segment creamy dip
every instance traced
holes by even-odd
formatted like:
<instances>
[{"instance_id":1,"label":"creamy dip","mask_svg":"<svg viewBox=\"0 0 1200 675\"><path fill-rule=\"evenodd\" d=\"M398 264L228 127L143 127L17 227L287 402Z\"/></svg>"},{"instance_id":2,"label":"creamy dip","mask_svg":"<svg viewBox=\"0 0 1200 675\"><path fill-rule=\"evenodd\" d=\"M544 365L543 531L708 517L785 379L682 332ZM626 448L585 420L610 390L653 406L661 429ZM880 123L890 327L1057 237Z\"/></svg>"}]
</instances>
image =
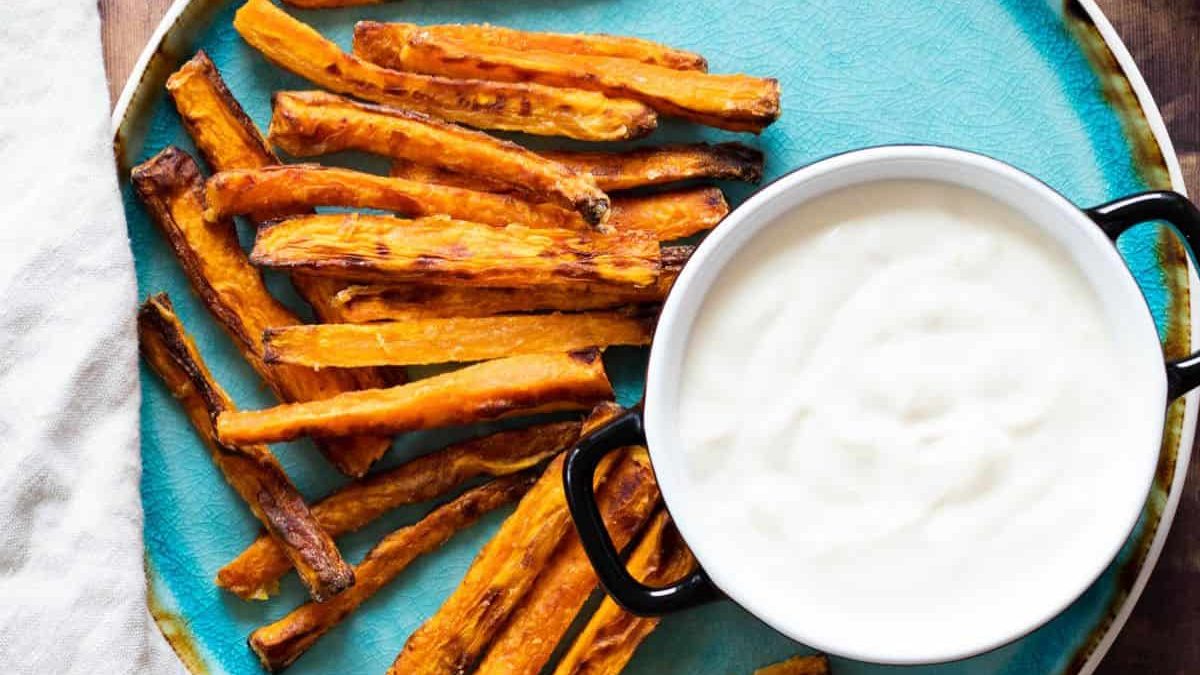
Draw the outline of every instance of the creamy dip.
<instances>
[{"instance_id":1,"label":"creamy dip","mask_svg":"<svg viewBox=\"0 0 1200 675\"><path fill-rule=\"evenodd\" d=\"M1000 626L1028 623L1032 607L1055 609L1080 582L1079 570L1097 566L1114 553L1113 520L1129 521L1129 475L1144 474L1147 428L1162 421L1146 415L1145 394L1162 386L1129 366L1100 299L1066 251L1013 209L975 191L930 181L882 181L829 194L796 208L761 232L727 264L696 317L682 363L677 427L682 448L687 511L705 527L702 558L719 583L736 585L757 614L784 622L798 611L819 617L807 638L816 643L840 634L866 635L876 649L895 653L987 639Z\"/></svg>"}]
</instances>

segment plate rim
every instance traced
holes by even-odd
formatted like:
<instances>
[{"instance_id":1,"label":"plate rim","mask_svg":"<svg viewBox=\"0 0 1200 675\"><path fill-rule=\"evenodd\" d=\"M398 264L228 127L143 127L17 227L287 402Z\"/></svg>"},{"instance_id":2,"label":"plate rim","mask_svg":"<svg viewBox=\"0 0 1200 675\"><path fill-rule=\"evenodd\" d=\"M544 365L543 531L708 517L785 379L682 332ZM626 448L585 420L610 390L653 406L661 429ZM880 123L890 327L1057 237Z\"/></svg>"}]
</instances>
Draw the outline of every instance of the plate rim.
<instances>
[{"instance_id":1,"label":"plate rim","mask_svg":"<svg viewBox=\"0 0 1200 675\"><path fill-rule=\"evenodd\" d=\"M1170 531L1180 502L1197 430L1197 405L1200 401L1199 389L1184 396L1185 404L1172 482L1154 534L1129 592L1120 602L1099 640L1081 645L1080 650L1092 649L1076 672L1080 675L1090 675L1096 670L1128 620L1158 562ZM1187 196L1180 163L1158 105L1126 45L1095 0L1068 0L1058 9L1064 22L1069 5L1077 6L1096 30L1113 57L1120 74L1127 81L1152 135L1160 150L1172 190ZM135 99L141 94L142 84L153 61L161 53L164 42L189 7L209 0L174 0L163 15L128 75L111 115L111 128L118 167L122 166L122 132ZM1200 333L1200 294L1191 291L1200 288L1200 277L1189 255L1184 257L1187 266L1189 315L1189 343L1196 349L1195 339ZM192 664L202 668L204 663L197 663L198 654L185 659L174 640L167 640L187 669L193 672ZM156 612L155 623L164 634L177 634L180 627L173 622L165 627ZM147 559L148 604L154 604L151 572Z\"/></svg>"}]
</instances>

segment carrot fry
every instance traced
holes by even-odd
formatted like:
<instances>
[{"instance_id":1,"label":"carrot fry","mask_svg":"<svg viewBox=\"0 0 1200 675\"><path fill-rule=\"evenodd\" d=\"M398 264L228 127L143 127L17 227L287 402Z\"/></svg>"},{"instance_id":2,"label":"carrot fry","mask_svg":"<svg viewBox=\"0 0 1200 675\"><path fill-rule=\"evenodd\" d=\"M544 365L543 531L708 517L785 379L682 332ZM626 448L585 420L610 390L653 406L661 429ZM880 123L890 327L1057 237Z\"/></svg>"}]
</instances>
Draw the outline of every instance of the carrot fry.
<instances>
[{"instance_id":1,"label":"carrot fry","mask_svg":"<svg viewBox=\"0 0 1200 675\"><path fill-rule=\"evenodd\" d=\"M639 230L602 235L557 229L533 229L520 225L496 227L438 217L406 220L385 216L338 213L291 218L260 228L250 259L256 264L351 280L399 282L419 281L426 284L504 287L598 283L620 286L647 286L656 282L659 271L659 248L655 237Z\"/></svg>"},{"instance_id":2,"label":"carrot fry","mask_svg":"<svg viewBox=\"0 0 1200 675\"><path fill-rule=\"evenodd\" d=\"M616 288L605 285L587 285L582 287L536 286L518 289L417 285L358 285L348 287L338 294L337 301L348 322L403 321L440 317L480 317L541 310L582 311L610 309L632 304L662 303L693 249L687 246L670 246L661 248L662 269L657 284L643 288Z\"/></svg>"},{"instance_id":3,"label":"carrot fry","mask_svg":"<svg viewBox=\"0 0 1200 675\"><path fill-rule=\"evenodd\" d=\"M167 88L184 123L197 148L214 171L261 168L277 164L278 160L257 128L234 98L211 60L202 50L168 78ZM340 458L333 463L343 472L353 476L361 475L391 446L391 440L383 438L360 438L322 442L322 450ZM344 320L333 298L345 284L335 280L293 275L292 284L322 322L332 323ZM383 374L373 369L360 369L337 377L353 383L353 388L375 388L386 386ZM256 221L278 213L254 214ZM239 246L235 253L245 258Z\"/></svg>"},{"instance_id":4,"label":"carrot fry","mask_svg":"<svg viewBox=\"0 0 1200 675\"><path fill-rule=\"evenodd\" d=\"M562 540L549 562L495 639L475 672L481 675L520 674L540 672L594 589L598 581L576 532L572 528ZM646 452L640 448L628 454L624 462L615 469L596 499L615 547L624 548L646 521L660 499Z\"/></svg>"},{"instance_id":5,"label":"carrot fry","mask_svg":"<svg viewBox=\"0 0 1200 675\"><path fill-rule=\"evenodd\" d=\"M359 388L359 380L352 374L332 370L319 373L305 367L268 365L262 360L262 335L267 327L299 324L301 320L269 294L258 271L250 265L237 239L233 224L227 220L212 225L203 221L202 180L194 160L180 149L169 147L151 160L135 168L132 173L133 186L153 219L166 236L190 281L193 288L225 330L231 335L244 357L283 402L321 399ZM389 438L366 438L324 443L319 446L327 458L344 474L360 475L391 446Z\"/></svg>"},{"instance_id":6,"label":"carrot fry","mask_svg":"<svg viewBox=\"0 0 1200 675\"><path fill-rule=\"evenodd\" d=\"M397 69L436 76L485 79L496 82L527 83L591 90L615 97L637 100L664 114L730 130L759 132L780 116L780 92L778 80L741 75L716 75L694 71L682 71L615 57L528 51L464 41L440 35L411 24L383 24L360 22L355 28L354 53L367 61Z\"/></svg>"},{"instance_id":7,"label":"carrot fry","mask_svg":"<svg viewBox=\"0 0 1200 675\"><path fill-rule=\"evenodd\" d=\"M205 218L213 223L229 216L266 212L301 212L319 206L331 206L390 210L412 218L444 215L450 218L496 226L519 224L534 228L588 229L579 214L550 204L526 202L522 197L397 178L391 178L340 168L308 164L221 172L207 180ZM609 226L616 230L647 230L661 239L675 239L714 227L729 211L723 195L718 188L696 188L646 196L618 198L611 202Z\"/></svg>"},{"instance_id":8,"label":"carrot fry","mask_svg":"<svg viewBox=\"0 0 1200 675\"><path fill-rule=\"evenodd\" d=\"M829 675L830 670L827 658L821 654L812 656L796 656L781 662L755 670L755 675Z\"/></svg>"},{"instance_id":9,"label":"carrot fry","mask_svg":"<svg viewBox=\"0 0 1200 675\"><path fill-rule=\"evenodd\" d=\"M658 626L659 618L635 616L622 609L610 598L606 597L555 669L553 675L619 675L640 644ZM641 582L656 588L675 581L694 570L696 562L670 523L666 511L662 510L654 518L632 553L627 564L630 573Z\"/></svg>"},{"instance_id":10,"label":"carrot fry","mask_svg":"<svg viewBox=\"0 0 1200 675\"><path fill-rule=\"evenodd\" d=\"M358 530L387 512L402 506L431 500L479 476L503 476L531 468L571 446L579 438L580 426L579 422L558 422L496 433L452 445L416 458L395 468L351 483L312 505L311 511L321 528L334 538ZM291 563L278 543L269 536L261 536L217 573L217 584L245 599L265 599L277 590L278 580L291 569Z\"/></svg>"},{"instance_id":11,"label":"carrot fry","mask_svg":"<svg viewBox=\"0 0 1200 675\"><path fill-rule=\"evenodd\" d=\"M564 352L591 347L649 344L653 333L653 318L609 313L544 314L473 318L444 318L362 325L342 324L309 325L270 329L264 337L267 363L288 363L313 367L353 367L373 365L418 365L477 361L517 355Z\"/></svg>"},{"instance_id":12,"label":"carrot fry","mask_svg":"<svg viewBox=\"0 0 1200 675\"><path fill-rule=\"evenodd\" d=\"M330 536L322 528L267 446L251 445L235 448L223 445L217 439L212 419L221 412L234 409L233 402L212 376L165 294L149 297L138 313L139 345L144 358L184 409L200 437L208 447L215 464L269 534L263 538L271 541L287 563L295 566L303 583L316 602L324 601L352 586L355 578L350 566L345 563Z\"/></svg>"},{"instance_id":13,"label":"carrot fry","mask_svg":"<svg viewBox=\"0 0 1200 675\"><path fill-rule=\"evenodd\" d=\"M264 667L272 672L283 669L305 653L318 639L395 578L417 558L440 547L455 534L471 525L488 512L515 501L533 485L537 475L528 472L497 479L468 491L450 502L437 508L415 524L398 529L379 542L353 570L358 581L352 589L325 603L306 603L275 622L257 629L251 633L248 642Z\"/></svg>"},{"instance_id":14,"label":"carrot fry","mask_svg":"<svg viewBox=\"0 0 1200 675\"><path fill-rule=\"evenodd\" d=\"M392 388L349 392L325 400L283 405L265 410L223 413L216 420L220 440L232 444L283 441L306 435L333 436L372 433L393 433L473 423L521 414L578 409L612 398L613 393L597 350L561 354L520 356L486 362Z\"/></svg>"},{"instance_id":15,"label":"carrot fry","mask_svg":"<svg viewBox=\"0 0 1200 675\"><path fill-rule=\"evenodd\" d=\"M328 90L379 103L409 109L475 127L590 140L622 140L646 134L657 125L656 114L644 104L591 91L549 87L533 83L502 83L472 79L454 79L386 69L346 53L309 26L293 18L267 0L248 0L236 13L233 24L241 37L271 62Z\"/></svg>"},{"instance_id":16,"label":"carrot fry","mask_svg":"<svg viewBox=\"0 0 1200 675\"><path fill-rule=\"evenodd\" d=\"M389 671L389 675L429 675L468 672L487 644L532 585L570 527L570 518L562 485L563 456L559 455L546 469L542 476L475 559L461 583L436 613L411 635ZM584 424L585 434L612 419L620 411L615 405L597 408ZM597 481L603 486L617 457L615 453L606 457L597 472Z\"/></svg>"},{"instance_id":17,"label":"carrot fry","mask_svg":"<svg viewBox=\"0 0 1200 675\"><path fill-rule=\"evenodd\" d=\"M475 175L517 186L540 199L577 212L589 225L596 226L604 222L610 201L592 180L513 143L407 110L360 103L332 94L321 92L278 92L274 98L274 110L269 133L271 141L294 156L314 156L342 150L357 150L435 165L468 175Z\"/></svg>"}]
</instances>

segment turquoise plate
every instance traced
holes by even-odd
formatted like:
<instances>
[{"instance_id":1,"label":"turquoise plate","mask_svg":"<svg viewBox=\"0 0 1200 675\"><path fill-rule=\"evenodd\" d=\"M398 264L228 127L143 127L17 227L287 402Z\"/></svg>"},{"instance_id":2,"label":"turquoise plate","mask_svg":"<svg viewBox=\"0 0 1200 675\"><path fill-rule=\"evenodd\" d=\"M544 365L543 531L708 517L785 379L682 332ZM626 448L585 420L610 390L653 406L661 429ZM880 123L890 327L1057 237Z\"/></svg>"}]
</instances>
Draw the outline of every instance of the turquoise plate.
<instances>
[{"instance_id":1,"label":"turquoise plate","mask_svg":"<svg viewBox=\"0 0 1200 675\"><path fill-rule=\"evenodd\" d=\"M1111 28L1090 2L1062 6L1028 0L934 3L923 0L810 1L724 0L409 0L366 8L295 13L345 46L355 19L426 22L487 22L523 28L634 34L698 51L709 57L713 72L737 71L776 76L782 81L784 115L759 138L668 123L650 141L740 138L767 151L769 178L833 153L884 143L934 143L958 146L995 156L1039 176L1079 205L1090 205L1150 187L1182 189L1177 164L1153 102ZM194 672L257 673L261 669L244 642L251 630L286 613L305 599L297 580L288 578L279 597L264 603L244 602L214 587L213 574L257 534L258 525L217 473L183 414L154 376L145 374L141 412L146 555L154 614L181 656ZM141 295L168 290L219 380L246 409L271 405L271 398L191 292L172 255L129 189L128 168L170 144L192 148L162 87L168 73L200 47L209 53L254 121L265 127L272 90L306 88L306 83L268 64L236 35L230 23L238 1L178 0L145 53L114 114L126 210ZM912 670L917 673L1072 673L1092 670L1123 622L1155 561L1177 501L1194 427L1195 398L1171 408L1157 480L1140 523L1116 561L1092 588L1051 623L1013 644L968 661ZM292 666L293 674L383 673L414 628L437 609L505 514L499 512L453 540L446 548L418 562ZM668 617L638 651L627 672L633 675L665 673L741 673L807 649L780 636L728 602ZM1120 247L1149 297L1168 354L1184 354L1192 335L1186 256L1164 230L1149 224L1123 239ZM303 493L318 497L341 481L305 441L275 448ZM639 397L645 354L636 350L614 350L606 359L624 404ZM348 559L356 562L385 532L419 518L428 506L405 509L340 542ZM478 430L464 429L400 437L385 466ZM835 659L838 675L882 673L888 668ZM731 202L744 200L753 187L727 185ZM268 279L287 301L294 300L281 278ZM335 161L368 162L348 155Z\"/></svg>"}]
</instances>

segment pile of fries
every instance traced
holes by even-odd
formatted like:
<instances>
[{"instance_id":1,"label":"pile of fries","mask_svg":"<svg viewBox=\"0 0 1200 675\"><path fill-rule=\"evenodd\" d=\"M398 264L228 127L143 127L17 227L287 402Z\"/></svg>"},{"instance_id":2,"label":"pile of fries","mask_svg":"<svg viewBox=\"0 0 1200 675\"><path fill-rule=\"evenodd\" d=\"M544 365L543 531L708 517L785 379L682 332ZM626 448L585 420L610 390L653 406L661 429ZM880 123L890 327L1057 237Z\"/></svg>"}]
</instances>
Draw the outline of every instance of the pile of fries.
<instances>
[{"instance_id":1,"label":"pile of fries","mask_svg":"<svg viewBox=\"0 0 1200 675\"><path fill-rule=\"evenodd\" d=\"M134 190L170 244L197 295L281 402L271 409L239 412L211 374L164 293L147 299L138 317L143 357L184 407L222 472L266 530L216 574L216 584L244 599L267 599L290 569L296 570L312 601L249 635L249 645L270 672L284 668L409 565L494 509L517 505L440 610L402 644L390 673L539 673L545 668L598 583L567 514L561 479L562 453L586 432L619 414L599 351L610 345L649 345L658 308L692 250L669 242L707 232L729 211L721 190L695 180L760 180L762 153L739 143L648 146L627 152L533 151L480 130L503 130L592 141L624 140L650 133L661 114L730 130L759 132L780 114L777 81L740 75L711 75L702 56L636 38L532 33L487 26L359 23L351 55L266 0L248 0L235 15L235 30L265 58L326 90L275 93L267 138L247 117L204 52L198 53L168 79L167 89L211 176L179 148L167 148L132 171ZM648 584L667 584L697 565L664 511L645 449L627 447L596 472L599 504L616 545L630 548L629 569ZM631 615L606 599L566 650L554 673L618 673L658 621ZM387 471L367 474L397 433L571 409L590 412L583 421L544 422L451 445ZM265 443L310 436L335 468L355 480L311 505L298 492ZM354 567L344 561L334 541L399 506L442 499L424 518L385 537ZM296 158L352 150L386 156L393 164L388 177L317 164L281 164L273 146ZM320 323L308 324L269 294L258 267L284 269ZM803 657L770 668L772 674L827 672L823 659ZM405 365L470 363L439 375L408 382ZM233 217L244 217L258 230L249 254L238 243ZM362 0L290 0L299 7L362 5Z\"/></svg>"}]
</instances>

